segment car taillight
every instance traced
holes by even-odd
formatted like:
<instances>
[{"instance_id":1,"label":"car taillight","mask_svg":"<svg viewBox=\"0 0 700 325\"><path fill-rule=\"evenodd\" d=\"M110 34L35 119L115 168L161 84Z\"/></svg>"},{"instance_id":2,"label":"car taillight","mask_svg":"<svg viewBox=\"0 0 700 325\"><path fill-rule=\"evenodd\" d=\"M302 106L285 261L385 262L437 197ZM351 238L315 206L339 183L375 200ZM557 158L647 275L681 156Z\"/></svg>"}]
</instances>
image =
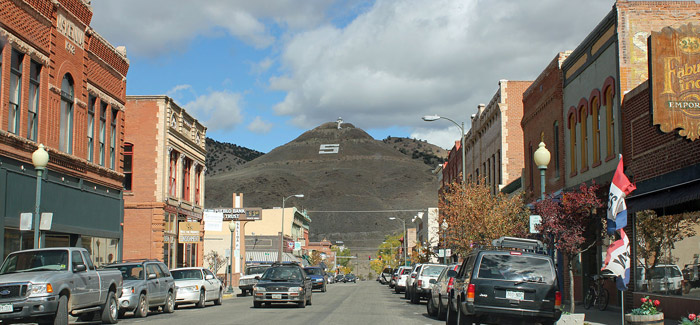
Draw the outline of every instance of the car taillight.
<instances>
[{"instance_id":1,"label":"car taillight","mask_svg":"<svg viewBox=\"0 0 700 325\"><path fill-rule=\"evenodd\" d=\"M454 278L452 277L451 277L448 282L447 287L447 292L449 292L453 287L454 282Z\"/></svg>"},{"instance_id":2,"label":"car taillight","mask_svg":"<svg viewBox=\"0 0 700 325\"><path fill-rule=\"evenodd\" d=\"M472 302L474 301L475 293L475 286L474 284L470 284L468 285L467 294L467 300L468 302Z\"/></svg>"},{"instance_id":3,"label":"car taillight","mask_svg":"<svg viewBox=\"0 0 700 325\"><path fill-rule=\"evenodd\" d=\"M561 298L561 293L560 291L556 291L555 294L555 308L558 309L561 307L562 297Z\"/></svg>"},{"instance_id":4,"label":"car taillight","mask_svg":"<svg viewBox=\"0 0 700 325\"><path fill-rule=\"evenodd\" d=\"M420 287L422 287L422 280L418 280L417 282L417 286Z\"/></svg>"},{"instance_id":5,"label":"car taillight","mask_svg":"<svg viewBox=\"0 0 700 325\"><path fill-rule=\"evenodd\" d=\"M412 274L411 277L412 278L416 279L414 278L416 278L416 274Z\"/></svg>"}]
</instances>

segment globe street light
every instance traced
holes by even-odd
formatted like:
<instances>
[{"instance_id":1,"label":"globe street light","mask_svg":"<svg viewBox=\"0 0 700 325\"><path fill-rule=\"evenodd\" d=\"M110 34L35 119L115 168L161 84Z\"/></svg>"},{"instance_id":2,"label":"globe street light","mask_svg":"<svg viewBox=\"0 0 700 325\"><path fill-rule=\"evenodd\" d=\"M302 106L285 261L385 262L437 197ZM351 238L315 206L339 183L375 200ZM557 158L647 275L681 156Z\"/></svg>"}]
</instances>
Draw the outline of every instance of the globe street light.
<instances>
[{"instance_id":1,"label":"globe street light","mask_svg":"<svg viewBox=\"0 0 700 325\"><path fill-rule=\"evenodd\" d=\"M550 152L546 148L545 144L542 140L539 145L539 148L535 151L534 156L534 161L540 170L541 180L541 199L544 200L545 196L545 172L550 161L551 156Z\"/></svg>"},{"instance_id":2,"label":"globe street light","mask_svg":"<svg viewBox=\"0 0 700 325\"><path fill-rule=\"evenodd\" d=\"M233 292L232 282L233 282L233 272L234 250L233 246L234 240L234 236L233 236L236 229L236 223L232 220L228 223L228 227L231 233L231 242L230 255L229 262L230 260L229 271L229 281L228 292L231 293Z\"/></svg>"},{"instance_id":3,"label":"globe street light","mask_svg":"<svg viewBox=\"0 0 700 325\"><path fill-rule=\"evenodd\" d=\"M464 140L465 135L464 122L461 123L461 125L451 119L437 115L427 115L422 117L423 120L428 122L435 121L439 119L444 119L449 121L453 123L460 129L461 133L460 143L462 151L462 185L466 184L465 155L465 138Z\"/></svg>"},{"instance_id":4,"label":"globe street light","mask_svg":"<svg viewBox=\"0 0 700 325\"><path fill-rule=\"evenodd\" d=\"M282 258L284 241L284 233L283 233L285 218L284 220L285 205L285 201L290 198L292 197L303 198L305 194L294 194L296 195L292 195L285 197L283 197L282 212L281 233L280 244L278 258L278 262L282 262Z\"/></svg>"},{"instance_id":5,"label":"globe street light","mask_svg":"<svg viewBox=\"0 0 700 325\"><path fill-rule=\"evenodd\" d=\"M35 209L33 225L34 235L34 248L36 249L44 246L43 240L40 240L40 232L39 228L40 218L41 186L41 182L43 171L45 170L49 160L49 154L45 150L44 144L39 144L38 149L32 153L32 162L35 168L37 175L36 192Z\"/></svg>"},{"instance_id":6,"label":"globe street light","mask_svg":"<svg viewBox=\"0 0 700 325\"><path fill-rule=\"evenodd\" d=\"M403 226L403 232L404 230L403 238L403 242L404 260L404 265L407 265L407 254L406 256L407 246L406 225L404 220L395 217L391 217L388 219L393 220L398 220L402 222Z\"/></svg>"}]
</instances>

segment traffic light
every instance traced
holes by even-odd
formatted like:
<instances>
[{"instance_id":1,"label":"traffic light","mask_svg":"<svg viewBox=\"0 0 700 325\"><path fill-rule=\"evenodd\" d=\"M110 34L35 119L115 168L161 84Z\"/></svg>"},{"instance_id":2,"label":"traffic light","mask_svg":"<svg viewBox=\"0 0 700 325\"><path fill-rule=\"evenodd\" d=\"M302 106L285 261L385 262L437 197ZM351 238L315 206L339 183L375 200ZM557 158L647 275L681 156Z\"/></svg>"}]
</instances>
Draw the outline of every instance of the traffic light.
<instances>
[{"instance_id":1,"label":"traffic light","mask_svg":"<svg viewBox=\"0 0 700 325\"><path fill-rule=\"evenodd\" d=\"M368 260L371 260L371 256L368 256Z\"/></svg>"},{"instance_id":2,"label":"traffic light","mask_svg":"<svg viewBox=\"0 0 700 325\"><path fill-rule=\"evenodd\" d=\"M378 257L379 260L382 260L382 256L380 254Z\"/></svg>"}]
</instances>

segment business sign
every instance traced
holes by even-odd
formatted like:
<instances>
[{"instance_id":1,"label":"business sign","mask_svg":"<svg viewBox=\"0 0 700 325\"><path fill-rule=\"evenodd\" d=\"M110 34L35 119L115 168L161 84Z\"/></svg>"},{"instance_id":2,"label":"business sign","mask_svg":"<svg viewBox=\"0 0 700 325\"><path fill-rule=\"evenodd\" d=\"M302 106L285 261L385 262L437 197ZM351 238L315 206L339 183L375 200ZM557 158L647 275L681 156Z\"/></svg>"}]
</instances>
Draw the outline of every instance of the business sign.
<instances>
[{"instance_id":1,"label":"business sign","mask_svg":"<svg viewBox=\"0 0 700 325\"><path fill-rule=\"evenodd\" d=\"M541 225L542 217L539 215L530 215L529 220L530 220L529 224L530 232L534 234L539 233L539 232L536 228L540 223Z\"/></svg>"},{"instance_id":2,"label":"business sign","mask_svg":"<svg viewBox=\"0 0 700 325\"><path fill-rule=\"evenodd\" d=\"M215 213L219 213L223 214L223 221L248 221L261 220L262 212L262 208L228 208L224 209L209 209L205 210L205 213L209 212L213 214Z\"/></svg>"},{"instance_id":3,"label":"business sign","mask_svg":"<svg viewBox=\"0 0 700 325\"><path fill-rule=\"evenodd\" d=\"M199 243L200 239L200 233L201 227L200 223L196 222L179 222L178 226L179 230L178 243Z\"/></svg>"},{"instance_id":4,"label":"business sign","mask_svg":"<svg viewBox=\"0 0 700 325\"><path fill-rule=\"evenodd\" d=\"M205 210L203 214L204 224L204 231L222 231L222 227L223 223L222 222L224 214L221 212L213 210Z\"/></svg>"},{"instance_id":5,"label":"business sign","mask_svg":"<svg viewBox=\"0 0 700 325\"><path fill-rule=\"evenodd\" d=\"M302 246L302 242L298 241L295 241L294 244L294 250L301 250Z\"/></svg>"},{"instance_id":6,"label":"business sign","mask_svg":"<svg viewBox=\"0 0 700 325\"><path fill-rule=\"evenodd\" d=\"M649 67L651 86L652 120L654 125L660 125L660 130L667 133L679 129L678 134L691 140L698 140L700 125L700 26L688 24L676 29L667 26L659 32L652 32L649 41L650 58Z\"/></svg>"}]
</instances>

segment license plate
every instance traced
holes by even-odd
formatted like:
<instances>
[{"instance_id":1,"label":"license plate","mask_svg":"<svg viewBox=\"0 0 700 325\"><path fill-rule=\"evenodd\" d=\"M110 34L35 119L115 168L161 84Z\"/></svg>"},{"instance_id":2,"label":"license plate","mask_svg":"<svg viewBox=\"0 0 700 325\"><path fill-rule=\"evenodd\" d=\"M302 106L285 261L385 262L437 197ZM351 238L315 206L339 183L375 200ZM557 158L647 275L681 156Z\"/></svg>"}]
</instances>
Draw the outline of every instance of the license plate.
<instances>
[{"instance_id":1,"label":"license plate","mask_svg":"<svg viewBox=\"0 0 700 325\"><path fill-rule=\"evenodd\" d=\"M506 291L506 299L517 300L524 300L524 292L520 291Z\"/></svg>"},{"instance_id":2,"label":"license plate","mask_svg":"<svg viewBox=\"0 0 700 325\"><path fill-rule=\"evenodd\" d=\"M273 299L282 299L282 295L280 294L272 294L271 297Z\"/></svg>"},{"instance_id":3,"label":"license plate","mask_svg":"<svg viewBox=\"0 0 700 325\"><path fill-rule=\"evenodd\" d=\"M0 313L6 313L13 312L13 308L12 304L0 304Z\"/></svg>"}]
</instances>

